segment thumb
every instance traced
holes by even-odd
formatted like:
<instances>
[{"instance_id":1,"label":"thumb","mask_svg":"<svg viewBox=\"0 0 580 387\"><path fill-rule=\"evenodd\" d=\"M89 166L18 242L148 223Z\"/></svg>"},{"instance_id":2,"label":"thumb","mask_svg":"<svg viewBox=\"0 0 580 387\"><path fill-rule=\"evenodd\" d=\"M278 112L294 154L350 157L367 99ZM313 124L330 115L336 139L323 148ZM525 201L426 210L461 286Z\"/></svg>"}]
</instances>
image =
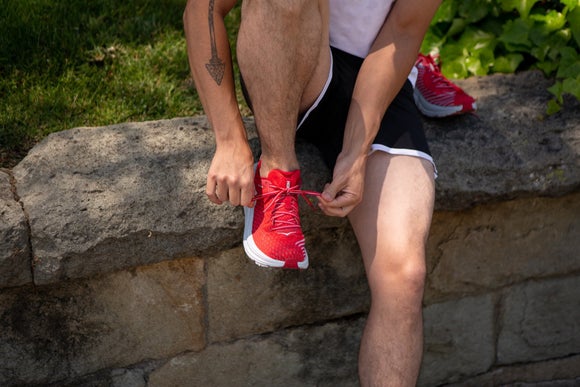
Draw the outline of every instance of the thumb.
<instances>
[{"instance_id":1,"label":"thumb","mask_svg":"<svg viewBox=\"0 0 580 387\"><path fill-rule=\"evenodd\" d=\"M324 190L322 193L322 197L325 201L329 202L335 199L338 192L338 191L333 183L328 184L328 183L324 186Z\"/></svg>"}]
</instances>

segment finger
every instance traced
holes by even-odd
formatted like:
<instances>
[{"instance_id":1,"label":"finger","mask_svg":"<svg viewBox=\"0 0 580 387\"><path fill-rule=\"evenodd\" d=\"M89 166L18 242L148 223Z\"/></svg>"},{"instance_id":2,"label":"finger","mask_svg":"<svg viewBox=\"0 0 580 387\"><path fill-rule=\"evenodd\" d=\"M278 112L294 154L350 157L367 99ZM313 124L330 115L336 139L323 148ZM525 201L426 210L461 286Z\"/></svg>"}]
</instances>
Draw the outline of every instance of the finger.
<instances>
[{"instance_id":1,"label":"finger","mask_svg":"<svg viewBox=\"0 0 580 387\"><path fill-rule=\"evenodd\" d=\"M329 201L324 201L324 206L331 208L349 207L353 206L357 204L357 197L353 193L341 191L336 196L333 200Z\"/></svg>"},{"instance_id":2,"label":"finger","mask_svg":"<svg viewBox=\"0 0 580 387\"><path fill-rule=\"evenodd\" d=\"M242 181L240 197L240 205L248 207L253 207L254 203L253 199L255 194L254 175L254 172L253 167L247 170L251 173L244 178L243 177Z\"/></svg>"},{"instance_id":3,"label":"finger","mask_svg":"<svg viewBox=\"0 0 580 387\"><path fill-rule=\"evenodd\" d=\"M228 196L230 204L236 206L240 204L240 195L241 197L240 189L238 188L230 188L229 191Z\"/></svg>"},{"instance_id":4,"label":"finger","mask_svg":"<svg viewBox=\"0 0 580 387\"><path fill-rule=\"evenodd\" d=\"M215 180L208 177L206 187L206 194L210 201L216 204L222 204L222 202L218 197L216 194L216 188L217 186Z\"/></svg>"},{"instance_id":5,"label":"finger","mask_svg":"<svg viewBox=\"0 0 580 387\"><path fill-rule=\"evenodd\" d=\"M354 207L350 206L346 207L331 207L325 206L322 204L319 206L324 213L329 216L341 217L345 217L346 216L351 212Z\"/></svg>"},{"instance_id":6,"label":"finger","mask_svg":"<svg viewBox=\"0 0 580 387\"><path fill-rule=\"evenodd\" d=\"M330 202L335 199L339 191L336 187L336 185L333 179L333 182L329 184L328 183L326 184L322 193L321 196L322 199L327 202Z\"/></svg>"},{"instance_id":7,"label":"finger","mask_svg":"<svg viewBox=\"0 0 580 387\"><path fill-rule=\"evenodd\" d=\"M246 187L242 189L241 194L241 199L240 204L247 207L253 207L254 205L253 199L254 195L254 189L253 184L250 186Z\"/></svg>"},{"instance_id":8,"label":"finger","mask_svg":"<svg viewBox=\"0 0 580 387\"><path fill-rule=\"evenodd\" d=\"M215 188L215 194L220 203L227 202L229 199L229 189L227 183L224 181L219 181L219 179Z\"/></svg>"},{"instance_id":9,"label":"finger","mask_svg":"<svg viewBox=\"0 0 580 387\"><path fill-rule=\"evenodd\" d=\"M345 192L341 192L335 199L329 202L320 201L319 205L322 211L327 215L343 217L347 215L357 206L360 201L357 196L352 193Z\"/></svg>"}]
</instances>

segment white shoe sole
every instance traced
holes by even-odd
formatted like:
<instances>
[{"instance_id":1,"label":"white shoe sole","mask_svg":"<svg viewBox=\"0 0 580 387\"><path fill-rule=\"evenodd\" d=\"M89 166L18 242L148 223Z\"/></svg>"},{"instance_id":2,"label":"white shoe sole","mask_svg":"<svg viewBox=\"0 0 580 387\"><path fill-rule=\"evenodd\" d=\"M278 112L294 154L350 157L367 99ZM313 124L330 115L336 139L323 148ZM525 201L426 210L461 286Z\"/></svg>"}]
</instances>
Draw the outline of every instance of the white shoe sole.
<instances>
[{"instance_id":1,"label":"white shoe sole","mask_svg":"<svg viewBox=\"0 0 580 387\"><path fill-rule=\"evenodd\" d=\"M419 91L415 89L413 94L416 105L423 115L430 117L435 117L439 118L443 117L452 116L461 113L462 110L462 106L442 106L433 104L427 101ZM472 105L472 109L475 111L477 107L475 101Z\"/></svg>"},{"instance_id":2,"label":"white shoe sole","mask_svg":"<svg viewBox=\"0 0 580 387\"><path fill-rule=\"evenodd\" d=\"M244 213L245 219L243 239L243 245L246 255L259 266L265 267L280 268L284 266L285 262L271 258L259 249L253 239L252 230L254 211L254 207L244 207ZM306 269L309 265L309 261L307 253L305 251L305 256L303 261L297 263L299 269Z\"/></svg>"}]
</instances>

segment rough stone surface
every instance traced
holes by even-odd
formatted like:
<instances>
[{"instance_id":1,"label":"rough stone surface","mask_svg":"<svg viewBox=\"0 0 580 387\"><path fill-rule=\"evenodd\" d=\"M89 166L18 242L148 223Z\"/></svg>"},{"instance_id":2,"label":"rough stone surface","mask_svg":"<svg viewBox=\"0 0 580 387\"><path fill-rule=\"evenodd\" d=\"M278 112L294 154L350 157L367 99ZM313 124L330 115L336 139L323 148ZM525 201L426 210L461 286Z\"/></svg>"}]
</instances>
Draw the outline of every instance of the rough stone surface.
<instances>
[{"instance_id":1,"label":"rough stone surface","mask_svg":"<svg viewBox=\"0 0 580 387\"><path fill-rule=\"evenodd\" d=\"M502 328L498 340L498 364L504 364L536 361L570 355L579 353L580 343L580 283L580 277L570 277L572 278L555 279L538 282L534 281L507 290L502 310L503 316L501 323Z\"/></svg>"},{"instance_id":2,"label":"rough stone surface","mask_svg":"<svg viewBox=\"0 0 580 387\"><path fill-rule=\"evenodd\" d=\"M21 206L15 199L9 173L0 170L0 288L22 285L32 281L30 252L28 240L28 229L24 213Z\"/></svg>"},{"instance_id":3,"label":"rough stone surface","mask_svg":"<svg viewBox=\"0 0 580 387\"><path fill-rule=\"evenodd\" d=\"M203 205L204 197L203 176L213 148L212 139L205 120L197 119L122 125L98 128L79 128L53 134L33 149L27 157L13 170L18 186L18 192L29 215L35 260L34 279L39 284L92 275L105 271L146 264L166 259L192 256L215 245L234 243L234 236L240 227L239 213L228 208ZM212 219L212 226L208 225L207 219Z\"/></svg>"},{"instance_id":4,"label":"rough stone surface","mask_svg":"<svg viewBox=\"0 0 580 387\"><path fill-rule=\"evenodd\" d=\"M419 381L419 386L434 386L445 382L457 380L463 376L477 374L486 371L492 366L495 356L494 333L494 301L491 295L479 297L470 297L438 304L434 304L424 308L424 321L425 353Z\"/></svg>"},{"instance_id":5,"label":"rough stone surface","mask_svg":"<svg viewBox=\"0 0 580 387\"><path fill-rule=\"evenodd\" d=\"M147 387L147 375L168 360L150 360L125 368L102 369L94 373L88 374L74 380L64 381L60 381L42 386L51 387Z\"/></svg>"},{"instance_id":6,"label":"rough stone surface","mask_svg":"<svg viewBox=\"0 0 580 387\"><path fill-rule=\"evenodd\" d=\"M322 230L306 239L311 261L309 269L305 271L283 271L275 269L265 269L257 266L246 257L242 248L226 251L208 262L208 281L207 288L209 308L208 328L210 342L226 341L255 334L273 331L284 327L324 321L368 311L370 299L366 279L357 243L352 232L348 230Z\"/></svg>"},{"instance_id":7,"label":"rough stone surface","mask_svg":"<svg viewBox=\"0 0 580 387\"><path fill-rule=\"evenodd\" d=\"M563 112L547 117L543 113L551 96L546 89L551 83L539 72L534 71L513 75L496 75L485 77L474 77L457 83L477 99L478 109L477 115L460 116L443 119L426 119L427 137L439 170L437 182L437 209L461 209L485 201L503 200L526 195L557 195L578 190L580 186L580 103L576 101L570 103Z\"/></svg>"},{"instance_id":8,"label":"rough stone surface","mask_svg":"<svg viewBox=\"0 0 580 387\"><path fill-rule=\"evenodd\" d=\"M205 333L203 325L205 314L202 299L202 289L205 284L203 273L203 261L196 259L184 259L112 274L83 282L74 280L58 286L34 288L27 286L11 289L0 294L0 386L30 384L44 385L50 382L69 379L105 368L128 366L149 358L174 356L188 350L201 350L205 344Z\"/></svg>"},{"instance_id":9,"label":"rough stone surface","mask_svg":"<svg viewBox=\"0 0 580 387\"><path fill-rule=\"evenodd\" d=\"M84 277L108 271L216 251L240 242L243 222L242 209L225 206L213 206L205 196L205 177L214 147L213 135L204 116L191 119L178 119L154 122L123 124L109 127L73 129L53 134L35 147L30 153L13 171L18 184L18 192L29 215L34 256L34 281L39 284L51 283L68 278ZM308 183L321 187L327 179L328 169L311 168L304 178ZM322 162L312 155L312 146L302 146L300 157L311 159L305 162ZM332 225L338 222L318 214L316 224ZM306 214L304 224L306 231L312 222L311 214ZM250 136L254 132L249 121Z\"/></svg>"},{"instance_id":10,"label":"rough stone surface","mask_svg":"<svg viewBox=\"0 0 580 387\"><path fill-rule=\"evenodd\" d=\"M261 335L222 344L214 343L201 353L192 353L172 359L150 375L150 386L165 386L186 385L188 380L195 385L228 386L234 385L247 386L281 385L286 386L358 386L356 360L365 317L358 319L310 327L290 328L271 334ZM488 370L493 363L495 352L493 341L493 316L494 306L491 295L432 305L425 309L425 354L419 386L431 386ZM342 357L352 360L338 362Z\"/></svg>"},{"instance_id":11,"label":"rough stone surface","mask_svg":"<svg viewBox=\"0 0 580 387\"><path fill-rule=\"evenodd\" d=\"M111 383L112 387L146 387L147 385L145 378L144 372L141 370L118 370L111 375Z\"/></svg>"},{"instance_id":12,"label":"rough stone surface","mask_svg":"<svg viewBox=\"0 0 580 387\"><path fill-rule=\"evenodd\" d=\"M429 272L425 298L427 303L468 294L477 294L520 282L528 278L540 278L580 271L580 194L577 193L558 198L527 198L484 205L460 213L439 211L434 214L428 250L429 264Z\"/></svg>"},{"instance_id":13,"label":"rough stone surface","mask_svg":"<svg viewBox=\"0 0 580 387\"><path fill-rule=\"evenodd\" d=\"M270 335L258 336L237 341L233 343L211 345L204 352L187 354L172 359L149 376L149 387L190 386L210 386L214 387L245 386L265 386L306 387L311 386L348 387L357 385L357 353L364 319L353 319L316 326L297 328L280 331Z\"/></svg>"},{"instance_id":14,"label":"rough stone surface","mask_svg":"<svg viewBox=\"0 0 580 387\"><path fill-rule=\"evenodd\" d=\"M451 384L446 384L445 387L470 387L493 386L542 386L546 387L561 386L577 387L580 383L578 376L580 368L580 355L560 359L501 367L492 370L492 371Z\"/></svg>"}]
</instances>

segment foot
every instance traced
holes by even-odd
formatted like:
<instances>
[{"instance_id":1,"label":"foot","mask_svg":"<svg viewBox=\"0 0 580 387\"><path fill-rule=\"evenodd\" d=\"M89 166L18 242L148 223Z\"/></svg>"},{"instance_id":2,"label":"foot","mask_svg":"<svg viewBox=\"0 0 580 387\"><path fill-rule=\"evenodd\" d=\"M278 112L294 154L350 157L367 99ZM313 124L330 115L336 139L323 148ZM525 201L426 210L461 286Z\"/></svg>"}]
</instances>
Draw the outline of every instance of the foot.
<instances>
[{"instance_id":1,"label":"foot","mask_svg":"<svg viewBox=\"0 0 580 387\"><path fill-rule=\"evenodd\" d=\"M246 254L259 266L295 269L306 269L309 263L299 217L298 195L305 195L300 189L301 181L299 170L287 172L276 169L270 171L267 177L260 177L260 164L258 162L255 173L255 184L256 194L254 198L255 204L252 208L244 207L245 219L245 225L243 243Z\"/></svg>"},{"instance_id":2,"label":"foot","mask_svg":"<svg viewBox=\"0 0 580 387\"><path fill-rule=\"evenodd\" d=\"M443 117L473 112L477 109L475 100L442 74L439 67L432 56L420 54L415 64L418 71L418 75L414 93L414 98L417 106L424 115L430 117Z\"/></svg>"}]
</instances>

